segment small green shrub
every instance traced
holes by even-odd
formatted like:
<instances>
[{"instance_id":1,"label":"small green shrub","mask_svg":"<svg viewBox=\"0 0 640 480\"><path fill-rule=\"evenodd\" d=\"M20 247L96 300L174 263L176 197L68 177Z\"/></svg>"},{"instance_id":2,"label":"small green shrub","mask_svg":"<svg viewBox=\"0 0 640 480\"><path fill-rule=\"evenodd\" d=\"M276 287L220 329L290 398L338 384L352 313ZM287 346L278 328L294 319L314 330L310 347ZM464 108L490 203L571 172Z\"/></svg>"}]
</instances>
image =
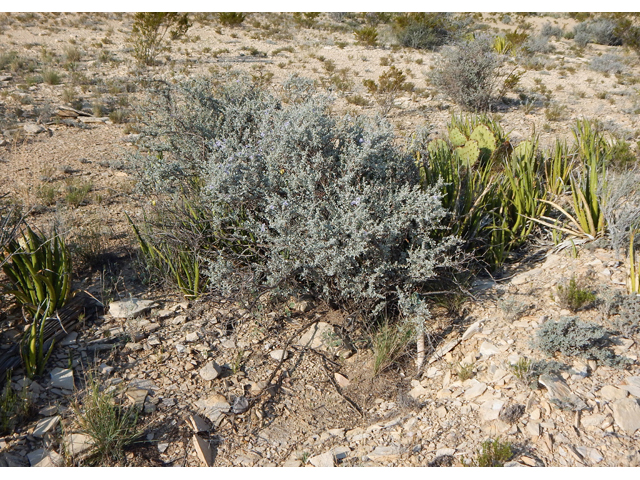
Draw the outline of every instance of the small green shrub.
<instances>
[{"instance_id":1,"label":"small green shrub","mask_svg":"<svg viewBox=\"0 0 640 480\"><path fill-rule=\"evenodd\" d=\"M474 373L474 363L460 363L456 371L457 378L461 381L465 381L473 377Z\"/></svg>"},{"instance_id":2,"label":"small green shrub","mask_svg":"<svg viewBox=\"0 0 640 480\"><path fill-rule=\"evenodd\" d=\"M33 406L28 394L28 388L24 387L19 395L13 390L11 383L11 371L7 371L5 384L0 397L0 436L9 435L13 433L16 428L24 420L30 416L32 412Z\"/></svg>"},{"instance_id":3,"label":"small green shrub","mask_svg":"<svg viewBox=\"0 0 640 480\"><path fill-rule=\"evenodd\" d=\"M614 367L624 366L627 362L623 358L615 355L613 351L607 348L611 346L610 333L601 326L591 322L581 322L575 317L564 317L557 321L548 321L537 330L535 343L537 348L550 356L560 353L566 356L576 356L590 360L596 360L607 366Z\"/></svg>"},{"instance_id":4,"label":"small green shrub","mask_svg":"<svg viewBox=\"0 0 640 480\"><path fill-rule=\"evenodd\" d=\"M394 364L396 360L406 352L407 345L413 337L411 330L406 328L406 324L391 324L387 318L374 333L371 340L374 357L373 370L374 375L378 375Z\"/></svg>"},{"instance_id":5,"label":"small green shrub","mask_svg":"<svg viewBox=\"0 0 640 480\"><path fill-rule=\"evenodd\" d=\"M50 69L45 69L47 70L43 70L42 75L44 82L50 85L57 85L61 83L61 78L59 74L55 71Z\"/></svg>"},{"instance_id":6,"label":"small green shrub","mask_svg":"<svg viewBox=\"0 0 640 480\"><path fill-rule=\"evenodd\" d=\"M81 433L90 436L92 445L89 463L97 465L102 465L113 462L122 462L124 458L124 449L140 440L143 430L138 425L139 418L137 409L133 407L124 407L116 403L113 393L106 393L95 378L89 377L87 381L86 389L81 405L77 402L72 405Z\"/></svg>"},{"instance_id":7,"label":"small green shrub","mask_svg":"<svg viewBox=\"0 0 640 480\"><path fill-rule=\"evenodd\" d=\"M529 377L532 371L532 362L528 359L524 357L520 357L516 363L510 366L511 370L516 378L528 384Z\"/></svg>"},{"instance_id":8,"label":"small green shrub","mask_svg":"<svg viewBox=\"0 0 640 480\"><path fill-rule=\"evenodd\" d=\"M354 35L358 43L362 45L371 46L375 46L377 42L378 34L376 26L365 26L355 31Z\"/></svg>"},{"instance_id":9,"label":"small green shrub","mask_svg":"<svg viewBox=\"0 0 640 480\"><path fill-rule=\"evenodd\" d=\"M134 14L134 20L132 28L132 32L129 40L133 48L133 55L139 64L144 65L154 65L157 56L162 48L165 36L169 33L171 39L175 40L185 35L190 26L187 13L183 14L162 12L150 12L146 13L140 12Z\"/></svg>"},{"instance_id":10,"label":"small green shrub","mask_svg":"<svg viewBox=\"0 0 640 480\"><path fill-rule=\"evenodd\" d=\"M67 184L66 188L65 199L68 204L76 208L81 205L87 200L89 192L93 189L93 185L91 181L81 181L79 182L71 182Z\"/></svg>"},{"instance_id":11,"label":"small green shrub","mask_svg":"<svg viewBox=\"0 0 640 480\"><path fill-rule=\"evenodd\" d=\"M376 99L382 110L382 115L387 115L393 106L396 99L404 92L411 92L415 87L412 83L406 81L406 75L394 66L392 66L379 76L377 84L374 80L368 79L363 81L363 84Z\"/></svg>"},{"instance_id":12,"label":"small green shrub","mask_svg":"<svg viewBox=\"0 0 640 480\"><path fill-rule=\"evenodd\" d=\"M574 312L595 301L596 295L584 288L583 282L576 280L575 276L570 279L570 280L568 285L558 285L556 295L558 303L562 308L566 308Z\"/></svg>"},{"instance_id":13,"label":"small green shrub","mask_svg":"<svg viewBox=\"0 0 640 480\"><path fill-rule=\"evenodd\" d=\"M238 12L219 12L218 15L218 20L222 25L231 27L238 26L242 24L246 18L245 14Z\"/></svg>"},{"instance_id":14,"label":"small green shrub","mask_svg":"<svg viewBox=\"0 0 640 480\"><path fill-rule=\"evenodd\" d=\"M129 113L126 110L122 109L117 109L110 112L108 116L109 120L115 124L120 124L125 122Z\"/></svg>"},{"instance_id":15,"label":"small green shrub","mask_svg":"<svg viewBox=\"0 0 640 480\"><path fill-rule=\"evenodd\" d=\"M503 442L498 438L494 440L488 440L482 443L481 448L478 452L476 459L472 461L472 466L477 467L501 467L513 457L513 453L511 445L509 442Z\"/></svg>"}]
</instances>

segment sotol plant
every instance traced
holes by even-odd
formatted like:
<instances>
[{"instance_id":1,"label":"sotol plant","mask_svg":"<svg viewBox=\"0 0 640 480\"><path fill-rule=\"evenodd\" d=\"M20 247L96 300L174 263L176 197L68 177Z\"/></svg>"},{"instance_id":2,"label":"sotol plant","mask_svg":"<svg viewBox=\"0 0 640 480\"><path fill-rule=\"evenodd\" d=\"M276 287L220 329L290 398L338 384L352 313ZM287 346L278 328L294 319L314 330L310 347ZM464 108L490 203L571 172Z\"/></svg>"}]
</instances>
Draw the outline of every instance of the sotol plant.
<instances>
[{"instance_id":1,"label":"sotol plant","mask_svg":"<svg viewBox=\"0 0 640 480\"><path fill-rule=\"evenodd\" d=\"M71 283L72 269L70 253L63 238L54 231L50 238L38 234L27 226L20 238L11 240L5 248L5 262L3 266L3 270L14 286L8 293L13 294L19 303L34 315L46 304L46 309L41 313L45 317L51 316L54 311L65 305L71 293Z\"/></svg>"}]
</instances>

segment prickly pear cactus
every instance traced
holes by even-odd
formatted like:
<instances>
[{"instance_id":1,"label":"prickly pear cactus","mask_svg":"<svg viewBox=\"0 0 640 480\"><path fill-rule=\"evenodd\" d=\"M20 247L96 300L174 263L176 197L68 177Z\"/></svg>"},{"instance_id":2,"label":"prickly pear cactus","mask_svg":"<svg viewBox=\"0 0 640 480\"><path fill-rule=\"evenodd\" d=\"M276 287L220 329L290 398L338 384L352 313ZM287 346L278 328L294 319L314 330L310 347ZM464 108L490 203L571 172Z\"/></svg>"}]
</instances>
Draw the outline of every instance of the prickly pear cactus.
<instances>
[{"instance_id":1,"label":"prickly pear cactus","mask_svg":"<svg viewBox=\"0 0 640 480\"><path fill-rule=\"evenodd\" d=\"M439 151L443 149L447 149L448 151L448 145L444 140L440 139L436 139L428 143L427 149L429 153L433 155L435 154Z\"/></svg>"},{"instance_id":2,"label":"prickly pear cactus","mask_svg":"<svg viewBox=\"0 0 640 480\"><path fill-rule=\"evenodd\" d=\"M514 148L513 152L513 156L517 158L522 158L530 156L533 152L533 146L532 142L526 140L521 142Z\"/></svg>"},{"instance_id":3,"label":"prickly pear cactus","mask_svg":"<svg viewBox=\"0 0 640 480\"><path fill-rule=\"evenodd\" d=\"M468 140L464 146L456 148L455 151L462 160L468 163L469 166L473 166L478 159L480 154L480 149L476 140Z\"/></svg>"},{"instance_id":4,"label":"prickly pear cactus","mask_svg":"<svg viewBox=\"0 0 640 480\"><path fill-rule=\"evenodd\" d=\"M463 133L457 128L452 128L449 133L450 141L453 147L460 147L464 145L467 141L467 139Z\"/></svg>"},{"instance_id":5,"label":"prickly pear cactus","mask_svg":"<svg viewBox=\"0 0 640 480\"><path fill-rule=\"evenodd\" d=\"M494 135L489 129L486 125L478 125L473 131L469 138L472 140L476 140L478 143L478 147L482 150L488 150L489 156L496 148L496 140Z\"/></svg>"}]
</instances>

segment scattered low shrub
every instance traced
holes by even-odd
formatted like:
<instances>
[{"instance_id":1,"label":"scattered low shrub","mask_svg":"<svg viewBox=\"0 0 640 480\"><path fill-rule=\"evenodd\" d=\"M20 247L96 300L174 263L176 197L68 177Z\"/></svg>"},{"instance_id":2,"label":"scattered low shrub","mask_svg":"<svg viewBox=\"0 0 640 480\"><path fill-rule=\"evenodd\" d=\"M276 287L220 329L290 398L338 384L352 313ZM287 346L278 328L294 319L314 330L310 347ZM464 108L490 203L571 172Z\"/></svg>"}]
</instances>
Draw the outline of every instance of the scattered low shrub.
<instances>
[{"instance_id":1,"label":"scattered low shrub","mask_svg":"<svg viewBox=\"0 0 640 480\"><path fill-rule=\"evenodd\" d=\"M88 463L102 465L124 461L124 449L141 439L143 429L138 426L138 411L133 407L124 407L115 402L114 393L107 393L100 385L96 379L90 376L87 381L86 390L81 403L77 402L72 405L80 432L90 437L92 445Z\"/></svg>"},{"instance_id":2,"label":"scattered low shrub","mask_svg":"<svg viewBox=\"0 0 640 480\"><path fill-rule=\"evenodd\" d=\"M190 26L187 14L160 12L139 12L134 14L134 20L132 28L131 36L129 40L132 45L133 51L133 55L137 62L142 65L153 65L163 45L164 39L167 33L173 41L185 35Z\"/></svg>"},{"instance_id":3,"label":"scattered low shrub","mask_svg":"<svg viewBox=\"0 0 640 480\"><path fill-rule=\"evenodd\" d=\"M574 27L574 40L578 45L583 47L590 43L594 43L602 45L609 45L613 46L622 44L622 39L616 33L616 22L610 19L602 18L595 20L582 22Z\"/></svg>"},{"instance_id":4,"label":"scattered low shrub","mask_svg":"<svg viewBox=\"0 0 640 480\"><path fill-rule=\"evenodd\" d=\"M540 33L541 37L545 37L549 38L553 36L554 38L555 36L557 41L563 38L564 32L562 28L557 26L553 26L551 23L547 22L543 26Z\"/></svg>"},{"instance_id":5,"label":"scattered low shrub","mask_svg":"<svg viewBox=\"0 0 640 480\"><path fill-rule=\"evenodd\" d=\"M556 294L558 303L562 308L566 308L574 312L591 303L595 300L595 296L596 295L584 288L584 282L576 280L573 276L570 280L568 285L558 285Z\"/></svg>"},{"instance_id":6,"label":"scattered low shrub","mask_svg":"<svg viewBox=\"0 0 640 480\"><path fill-rule=\"evenodd\" d=\"M59 74L55 71L50 69L45 69L47 70L43 70L42 75L44 82L50 85L57 85L61 83L61 78Z\"/></svg>"},{"instance_id":7,"label":"scattered low shrub","mask_svg":"<svg viewBox=\"0 0 640 480\"><path fill-rule=\"evenodd\" d=\"M513 457L513 453L511 445L509 442L502 442L499 438L494 440L488 440L482 443L481 448L477 454L477 458L473 460L471 466L478 467L501 467Z\"/></svg>"},{"instance_id":8,"label":"scattered low shrub","mask_svg":"<svg viewBox=\"0 0 640 480\"><path fill-rule=\"evenodd\" d=\"M233 27L238 26L242 24L246 18L246 16L244 13L236 12L219 12L218 15L218 20L222 25L227 26Z\"/></svg>"},{"instance_id":9,"label":"scattered low shrub","mask_svg":"<svg viewBox=\"0 0 640 480\"><path fill-rule=\"evenodd\" d=\"M545 323L537 330L535 343L537 348L552 357L558 352L566 356L577 356L589 360L596 360L607 366L614 367L624 366L627 362L623 358L615 355L613 351L608 348L611 346L610 333L601 326L591 322L581 322L575 317L564 317L557 321L549 321Z\"/></svg>"},{"instance_id":10,"label":"scattered low shrub","mask_svg":"<svg viewBox=\"0 0 640 480\"><path fill-rule=\"evenodd\" d=\"M387 115L393 106L395 101L402 93L411 91L416 87L411 83L406 81L406 75L394 65L380 75L377 84L374 80L368 79L363 81L363 84L375 98L381 109L383 115Z\"/></svg>"},{"instance_id":11,"label":"scattered low shrub","mask_svg":"<svg viewBox=\"0 0 640 480\"><path fill-rule=\"evenodd\" d=\"M435 48L451 42L461 34L463 30L463 25L453 19L453 15L444 13L432 13L418 12L416 13L407 13L396 16L394 20L393 31L397 40L402 46L407 47L421 49L435 49Z\"/></svg>"},{"instance_id":12,"label":"scattered low shrub","mask_svg":"<svg viewBox=\"0 0 640 480\"><path fill-rule=\"evenodd\" d=\"M368 46L375 46L377 42L378 34L376 26L365 26L355 31L354 35L358 43Z\"/></svg>"},{"instance_id":13,"label":"scattered low shrub","mask_svg":"<svg viewBox=\"0 0 640 480\"><path fill-rule=\"evenodd\" d=\"M600 72L613 73L622 73L626 70L626 66L622 62L620 57L614 54L607 53L600 56L598 56L592 59L589 65L590 69Z\"/></svg>"},{"instance_id":14,"label":"scattered low shrub","mask_svg":"<svg viewBox=\"0 0 640 480\"><path fill-rule=\"evenodd\" d=\"M519 78L514 68L507 67L506 56L497 54L493 48L493 40L486 36L479 36L473 40L460 43L443 51L442 59L438 62L431 76L433 83L440 88L465 109L473 111L487 111L505 94L508 89L515 87Z\"/></svg>"}]
</instances>

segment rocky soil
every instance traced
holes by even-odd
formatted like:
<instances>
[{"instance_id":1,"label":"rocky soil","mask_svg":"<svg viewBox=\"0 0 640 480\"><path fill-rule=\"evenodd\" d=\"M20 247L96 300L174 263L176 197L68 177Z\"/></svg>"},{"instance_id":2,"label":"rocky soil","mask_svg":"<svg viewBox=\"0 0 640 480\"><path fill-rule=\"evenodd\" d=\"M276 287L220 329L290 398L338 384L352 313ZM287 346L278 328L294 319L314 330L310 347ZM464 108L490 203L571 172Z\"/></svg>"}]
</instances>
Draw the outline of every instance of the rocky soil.
<instances>
[{"instance_id":1,"label":"rocky soil","mask_svg":"<svg viewBox=\"0 0 640 480\"><path fill-rule=\"evenodd\" d=\"M557 355L553 369L536 375L521 366L548 358L533 343L542 324L572 314L557 303L557 288L574 276L586 278L599 300L575 314L582 319L609 327L619 325L625 313L605 304L614 291L626 292L626 259L593 243L575 249L556 250L548 239L540 239L537 252L524 258L500 279L478 279L468 300L448 311L435 310L430 339L433 351L419 376L409 355L378 376L373 376L373 354L366 346L367 331L352 322L347 312L334 311L312 298L250 306L210 298L189 303L167 289L146 287L133 260L135 248L123 211L138 217L150 200L135 193L133 174L127 169L125 152L136 145L135 123L116 124L92 105L101 101L109 109L125 96L133 102L143 93L112 88L135 70L125 39L131 24L130 17L63 14L1 21L0 51L14 50L35 57L42 47L63 56L65 47L76 44L84 53L76 68L90 80L85 85L68 72L61 85L27 84L24 73L0 74L0 113L4 112L0 152L0 187L14 202L31 209L29 222L41 226L60 224L80 251L82 242L92 238L107 255L97 268L80 264L77 287L89 291L108 306L107 313L66 338L54 352L44 376L31 383L14 371L13 388L29 392L38 413L13 434L0 439L0 466L83 465L91 443L78 430L72 405L84 388L90 371L126 405L138 406L144 428L143 442L126 451L126 466L459 466L474 459L484 440L499 438L512 444L514 455L507 466L638 466L640 431L640 348L637 330L620 331L610 339L612 352L629 360L629 368L610 368L593 360ZM425 75L438 53L354 45L352 33L287 24L278 35L263 26L279 19L275 14L255 15L263 27L222 28L213 21L194 24L187 41L166 54L171 58L150 73L175 80L224 68L229 64L251 73L272 71L274 86L294 71L322 81L327 58L351 72L354 92L369 98L370 107L355 107L339 95L336 109L375 112L376 107L362 86L363 78L377 79L382 71L381 58L392 56L424 93L399 98L389 116L401 135L426 122L441 130L457 107L430 86ZM527 70L522 82L528 95L544 82L556 102L566 105L565 120L548 121L543 108L504 107L501 121L514 138L541 132L543 142L569 133L573 116L601 118L610 130L637 140L638 60L620 47L590 46L577 53L571 40L550 41L556 51L542 56L546 67ZM626 75L608 75L588 69L591 59L609 51L624 56ZM5 346L19 335L20 318L6 303L0 304L0 332ZM247 45L269 54L266 62L235 62ZM69 186L91 183L90 193L77 205L67 199ZM576 21L560 16L533 19L533 30L548 21L570 29ZM76 109L63 99L65 87L75 87ZM495 15L484 19L491 27L513 29ZM44 201L43 188L54 186L54 200ZM115 62L97 60L108 49ZM228 49L215 57L211 51Z\"/></svg>"}]
</instances>

